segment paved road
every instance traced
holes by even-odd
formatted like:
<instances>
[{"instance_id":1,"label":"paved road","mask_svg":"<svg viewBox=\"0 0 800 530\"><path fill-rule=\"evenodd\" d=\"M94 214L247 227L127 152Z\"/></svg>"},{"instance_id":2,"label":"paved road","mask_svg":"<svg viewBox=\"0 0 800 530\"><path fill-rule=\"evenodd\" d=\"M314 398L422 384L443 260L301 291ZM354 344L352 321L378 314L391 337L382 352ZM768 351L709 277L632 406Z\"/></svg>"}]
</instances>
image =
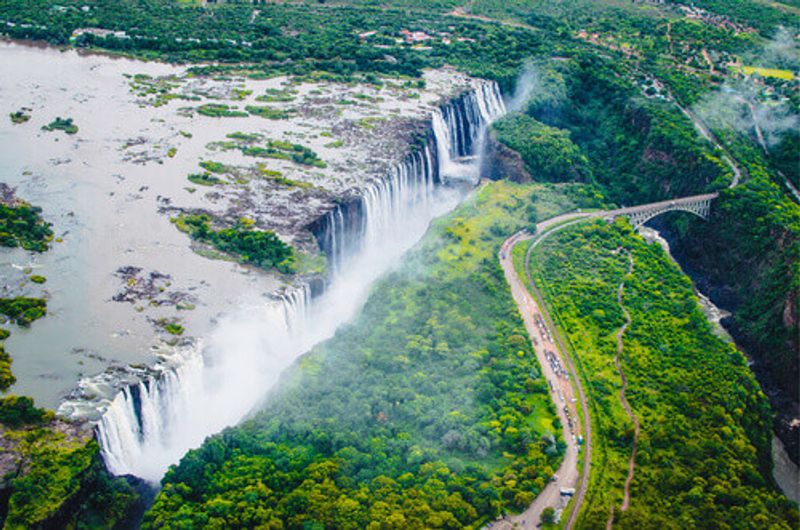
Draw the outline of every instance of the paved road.
<instances>
[{"instance_id":1,"label":"paved road","mask_svg":"<svg viewBox=\"0 0 800 530\"><path fill-rule=\"evenodd\" d=\"M567 443L566 455L556 473L558 478L547 485L525 512L497 521L489 527L495 530L504 530L513 528L526 529L535 529L539 524L542 511L549 506L559 509L563 508L567 499L560 495L561 488L576 488L578 480L578 444L569 426L574 425L578 427L572 384L564 369L564 364L558 351L558 347L553 343L553 336L546 326L540 310L533 297L526 288L515 270L511 256L511 251L517 242L528 237L521 234L516 234L504 242L499 256L502 267L513 297L518 306L544 376L550 387L550 392L563 428L563 437Z\"/></svg>"},{"instance_id":2,"label":"paved road","mask_svg":"<svg viewBox=\"0 0 800 530\"><path fill-rule=\"evenodd\" d=\"M557 480L551 481L524 513L495 521L486 528L493 530L508 530L512 528L530 530L537 528L544 508L551 506L557 509L564 508L568 499L560 495L561 488L575 489L572 505L564 525L566 529L573 528L588 489L592 442L588 402L580 380L562 339L531 276L529 264L531 253L545 238L562 229L590 218L608 218L692 202L701 199L714 199L718 194L713 193L605 211L575 212L560 215L538 223L536 227L536 236L520 233L515 234L505 241L498 256L513 297L517 304L534 347L534 351L551 388L551 395L564 431L563 437L567 443L566 455L557 472ZM533 292L529 292L514 268L512 258L513 247L522 240L534 239L526 254L525 269ZM578 470L579 446L576 439L579 435L583 437L583 464L579 477ZM575 394L583 412L583 421L578 423L575 406Z\"/></svg>"},{"instance_id":3,"label":"paved road","mask_svg":"<svg viewBox=\"0 0 800 530\"><path fill-rule=\"evenodd\" d=\"M567 221L562 223L554 219L551 227L544 223L537 224L538 236L528 249L525 260L525 272L533 291L534 296L540 305L545 322L552 331L553 336L569 372L574 382L583 415L583 422L581 428L584 440L583 447L583 463L572 505L564 525L565 529L570 530L575 525L588 490L592 453L592 437L590 415L588 403L581 381L577 374L573 360L567 352L562 339L544 303L544 299L533 280L530 270L530 260L532 252L546 237L568 226L581 222L584 214L572 215L559 216ZM542 234L542 230L549 228L546 233ZM594 217L595 213L588 215Z\"/></svg>"}]
</instances>

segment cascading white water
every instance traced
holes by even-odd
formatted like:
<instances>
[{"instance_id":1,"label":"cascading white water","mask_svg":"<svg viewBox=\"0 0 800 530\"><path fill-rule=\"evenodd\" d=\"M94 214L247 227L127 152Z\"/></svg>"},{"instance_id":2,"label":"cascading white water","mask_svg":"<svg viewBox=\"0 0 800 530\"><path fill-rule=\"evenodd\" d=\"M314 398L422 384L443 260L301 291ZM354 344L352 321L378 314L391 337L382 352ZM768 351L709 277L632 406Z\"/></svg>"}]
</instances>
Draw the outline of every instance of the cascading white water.
<instances>
[{"instance_id":1,"label":"cascading white water","mask_svg":"<svg viewBox=\"0 0 800 530\"><path fill-rule=\"evenodd\" d=\"M495 82L477 85L474 90L466 93L460 98L434 112L432 119L432 126L437 142L437 150L440 174L446 178L467 179L473 182L477 181L480 165L474 163L470 156L479 156L482 152L486 130L485 125L503 115L506 109L498 86Z\"/></svg>"},{"instance_id":2,"label":"cascading white water","mask_svg":"<svg viewBox=\"0 0 800 530\"><path fill-rule=\"evenodd\" d=\"M368 187L350 212L340 205L329 213L318 239L330 262L330 275L325 293L313 298L308 284L288 291L279 300L257 307L248 307L222 319L213 334L183 353L184 360L175 368L164 368L159 375L125 389L114 398L98 424L98 438L107 467L114 474L132 474L153 482L161 478L169 465L176 463L186 451L201 444L204 438L242 420L256 406L284 369L314 345L332 336L338 326L351 319L361 306L372 283L399 260L402 254L423 236L431 220L455 207L462 194L457 189L439 185L454 159L473 153L488 123L505 112L499 89L495 83L476 82L474 90L446 104L433 117L433 135L423 149L411 155L388 176Z\"/></svg>"}]
</instances>

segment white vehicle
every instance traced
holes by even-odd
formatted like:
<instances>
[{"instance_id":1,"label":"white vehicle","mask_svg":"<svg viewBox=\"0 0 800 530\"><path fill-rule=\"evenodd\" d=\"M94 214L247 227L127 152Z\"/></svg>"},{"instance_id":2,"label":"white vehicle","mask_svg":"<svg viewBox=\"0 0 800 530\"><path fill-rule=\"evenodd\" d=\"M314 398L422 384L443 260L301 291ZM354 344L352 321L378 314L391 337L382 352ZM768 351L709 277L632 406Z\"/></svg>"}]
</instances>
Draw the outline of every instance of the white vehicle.
<instances>
[{"instance_id":1,"label":"white vehicle","mask_svg":"<svg viewBox=\"0 0 800 530\"><path fill-rule=\"evenodd\" d=\"M575 488L561 488L559 493L563 496L567 496L570 497L574 495L575 493Z\"/></svg>"}]
</instances>

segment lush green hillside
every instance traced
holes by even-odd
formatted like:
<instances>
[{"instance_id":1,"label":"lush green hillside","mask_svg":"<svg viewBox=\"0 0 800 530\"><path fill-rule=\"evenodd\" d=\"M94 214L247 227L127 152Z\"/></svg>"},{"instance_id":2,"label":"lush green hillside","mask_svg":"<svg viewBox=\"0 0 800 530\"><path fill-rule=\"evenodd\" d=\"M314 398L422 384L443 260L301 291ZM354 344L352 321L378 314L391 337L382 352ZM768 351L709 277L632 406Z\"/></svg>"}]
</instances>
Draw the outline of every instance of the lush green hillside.
<instances>
[{"instance_id":1,"label":"lush green hillside","mask_svg":"<svg viewBox=\"0 0 800 530\"><path fill-rule=\"evenodd\" d=\"M736 336L759 363L758 368L784 391L776 400L791 411L791 402L800 399L797 382L800 377L799 341L800 311L800 206L787 197L776 185L763 177L757 177L732 190L725 190L717 202L710 222L674 222L675 249L694 270L703 274L698 278L702 285L727 307L733 309L733 329ZM794 444L787 444L797 457L797 436L789 434L788 440L794 440ZM779 418L777 426L781 431L789 420Z\"/></svg>"},{"instance_id":2,"label":"lush green hillside","mask_svg":"<svg viewBox=\"0 0 800 530\"><path fill-rule=\"evenodd\" d=\"M495 255L503 239L523 225L532 204L543 218L571 206L571 201L548 187L497 182L482 187L470 201L436 225L416 250L375 287L360 316L333 338L299 360L257 418L214 437L168 472L155 505L146 518L146 527L266 527L303 528L475 528L501 512L523 509L550 478L563 450L558 422L545 384Z\"/></svg>"},{"instance_id":3,"label":"lush green hillside","mask_svg":"<svg viewBox=\"0 0 800 530\"><path fill-rule=\"evenodd\" d=\"M602 187L611 199L622 204L632 204L697 193L726 186L733 179L730 169L721 159L721 153L699 137L692 123L675 105L657 98L648 97L642 88L635 83L630 71L624 64L598 55L582 54L571 60L543 60L535 63L533 74L536 84L529 102L524 108L527 118L514 118L511 127L503 120L496 125L498 139L513 149L519 150L529 165L542 165L538 160L562 159L561 167L572 165L574 169L563 171L560 179L589 178ZM545 171L544 179L558 178ZM541 131L533 137L532 131Z\"/></svg>"},{"instance_id":4,"label":"lush green hillside","mask_svg":"<svg viewBox=\"0 0 800 530\"><path fill-rule=\"evenodd\" d=\"M35 408L31 399L12 395L0 399L0 420L1 446L4 457L2 468L5 474L0 481L0 526L5 529L54 528L110 528L128 517L139 501L139 496L126 480L109 476L100 458L99 447L92 437L91 427L74 425L53 418L53 412Z\"/></svg>"},{"instance_id":5,"label":"lush green hillside","mask_svg":"<svg viewBox=\"0 0 800 530\"><path fill-rule=\"evenodd\" d=\"M595 441L590 486L579 526L585 528L604 527L614 505L616 528L680 527L685 528L741 528L744 520L758 528L795 528L798 523L798 511L774 489L771 478L769 405L741 354L716 336L700 310L688 280L657 244L647 245L622 219L612 224L596 221L568 228L547 238L534 252L532 262L535 278L569 343L589 391ZM626 396L641 425L628 511L619 511L634 435L633 425L620 401L621 376L613 361L617 350L616 334L625 322L622 307L630 313L631 323L624 334L620 364L627 381ZM617 290L623 281L622 306L618 305ZM632 274L628 274L629 254L633 259Z\"/></svg>"},{"instance_id":6,"label":"lush green hillside","mask_svg":"<svg viewBox=\"0 0 800 530\"><path fill-rule=\"evenodd\" d=\"M736 337L760 363L775 409L787 416L777 422L779 432L788 427L793 403L798 401L798 294L800 274L796 265L800 251L800 206L777 186L783 181L776 169L790 156L797 160L799 145L778 157L767 158L757 144L754 131L735 131L730 123L713 116L712 126L726 150L716 148L696 131L690 119L672 102L646 96L646 87L635 84L635 77L624 64L590 56L567 61L541 61L536 64L537 85L523 118L508 119L497 124L495 137L520 152L526 161L553 160L554 145L562 145L556 152L563 159L585 157L589 163L571 166L584 169L579 177L573 169L563 171L563 180L589 178L615 203L629 205L723 189L708 222L679 213L659 220L674 235L676 252L697 280L719 305L733 311ZM724 190L733 180L733 171L723 159L727 150L737 161L744 183L733 190ZM518 121L534 123L527 129L543 130L561 142L543 141L524 128L507 126ZM783 438L795 458L798 454L797 436L789 434ZM533 177L552 178L547 171L532 172ZM571 144L579 145L580 151L575 155Z\"/></svg>"},{"instance_id":7,"label":"lush green hillside","mask_svg":"<svg viewBox=\"0 0 800 530\"><path fill-rule=\"evenodd\" d=\"M588 162L577 146L572 142L568 131L545 125L529 116L521 113L513 113L502 118L492 125L493 138L520 154L527 170L536 181L571 182L585 180L588 175L587 167Z\"/></svg>"}]
</instances>

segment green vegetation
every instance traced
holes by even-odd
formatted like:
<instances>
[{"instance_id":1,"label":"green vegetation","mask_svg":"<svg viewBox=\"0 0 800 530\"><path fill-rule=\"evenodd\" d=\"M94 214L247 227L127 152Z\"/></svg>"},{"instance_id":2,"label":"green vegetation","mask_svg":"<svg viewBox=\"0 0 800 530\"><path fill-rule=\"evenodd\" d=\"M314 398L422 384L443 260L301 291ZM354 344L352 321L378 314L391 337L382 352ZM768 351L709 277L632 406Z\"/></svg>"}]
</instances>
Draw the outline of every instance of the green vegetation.
<instances>
[{"instance_id":1,"label":"green vegetation","mask_svg":"<svg viewBox=\"0 0 800 530\"><path fill-rule=\"evenodd\" d=\"M36 523L41 523L54 515L66 500L76 494L80 486L81 476L89 467L98 446L93 442L87 445L85 441L68 440L64 434L44 428L35 428L5 433L10 440L18 439L17 456L31 467L10 480L11 494L4 528L30 528Z\"/></svg>"},{"instance_id":2,"label":"green vegetation","mask_svg":"<svg viewBox=\"0 0 800 530\"><path fill-rule=\"evenodd\" d=\"M290 114L286 111L281 109L277 109L267 106L260 106L246 105L245 110L251 114L267 119L287 119Z\"/></svg>"},{"instance_id":3,"label":"green vegetation","mask_svg":"<svg viewBox=\"0 0 800 530\"><path fill-rule=\"evenodd\" d=\"M52 131L61 130L67 134L72 135L77 133L79 129L73 122L73 118L67 118L63 119L57 116L52 122L47 125L42 127L43 130L48 131Z\"/></svg>"},{"instance_id":4,"label":"green vegetation","mask_svg":"<svg viewBox=\"0 0 800 530\"><path fill-rule=\"evenodd\" d=\"M49 223L44 222L41 217L41 209L20 201L16 201L0 204L0 245L8 247L21 247L27 250L42 252L48 250L48 244L54 236ZM45 315L46 311L46 301L42 299L19 297L15 298L0 298L0 312L18 325L29 326L31 322ZM17 381L11 370L12 358L0 342L0 392L7 389ZM47 280L42 276L32 274L31 281L39 285ZM0 329L0 341L4 340L10 335L6 329Z\"/></svg>"},{"instance_id":5,"label":"green vegetation","mask_svg":"<svg viewBox=\"0 0 800 530\"><path fill-rule=\"evenodd\" d=\"M46 300L38 298L18 297L14 298L0 298L0 312L18 325L27 327L35 320L42 317L46 314Z\"/></svg>"},{"instance_id":6,"label":"green vegetation","mask_svg":"<svg viewBox=\"0 0 800 530\"><path fill-rule=\"evenodd\" d=\"M252 222L241 221L231 228L215 229L211 226L211 217L205 214L180 215L172 220L180 230L189 234L193 239L210 245L219 251L234 256L243 263L251 264L267 270L273 268L281 272L289 274L295 271L295 257L292 247L282 242L274 232L253 229Z\"/></svg>"},{"instance_id":7,"label":"green vegetation","mask_svg":"<svg viewBox=\"0 0 800 530\"><path fill-rule=\"evenodd\" d=\"M208 6L195 2L97 0L86 6L76 0L22 0L0 4L0 25L7 36L112 50L144 58L205 63L190 73L265 78L288 73L315 81L358 82L400 89L415 98L422 69L450 64L468 73L497 80L509 91L523 63L534 57L538 72L533 99L521 114L496 124L495 138L518 151L535 178L554 181L577 180L591 184L574 190L573 206L585 208L608 202L632 204L722 189L708 223L678 214L661 218L676 238L674 249L733 311L736 337L767 368L791 403L798 394L798 205L786 197L781 172L798 184L798 136L784 132L764 155L751 128L709 122L722 148L702 139L675 102L689 109L714 91L742 81L766 107L784 103L792 116L798 111L796 61L765 41L782 27L798 27L797 1L703 0L658 3L617 0L413 0L264 3L232 2ZM430 406L431 429L404 408L421 400L392 392L419 387L393 380L419 372L437 382L438 368L459 372L437 357L436 333L448 335L447 346L455 352L451 321L440 318L426 328L408 315L440 316L445 295L453 292L491 315L475 326L484 331L502 319L494 303L500 283L489 264L459 277L460 284L450 284L450 262L477 255L494 260L481 244L470 243L474 225L454 219L427 241L445 246L425 281L438 289L424 299L414 291L414 278L380 288L388 297L371 303L358 323L300 363L270 410L286 416L281 422L268 414L212 440L173 471L149 521L153 526L168 520L191 526L249 526L281 520L287 527L345 527L370 520L401 527L482 524L487 516L524 502L517 494L541 477L541 447L533 451L530 475L516 469L519 445L502 457L508 433L488 434L489 446L477 441L492 410L519 404L516 386L494 387L491 405L464 419ZM623 526L780 526L797 518L768 488L767 422L764 402L737 354L712 340L697 315L684 278L616 225L594 237L570 257L597 264L584 278L605 278L584 286L566 266L554 284L574 286L575 300L554 300L590 311L567 313L571 323L584 326L588 365L598 363L594 381L602 420L597 494L582 521L602 528L624 472L631 441L606 348L620 315L610 290L623 274L621 257L597 256L605 244L623 242L636 253L637 269L625 296L635 322L626 338L632 402L645 427L630 511L617 518ZM218 230L206 218L175 221L196 239L252 263L262 253L249 248L265 237L248 225ZM326 164L304 146L235 133L220 147L320 168ZM501 221L513 209L516 222L490 226L487 243L546 216L540 210L512 203L489 211ZM383 336L421 329L432 340L427 358L417 355L419 340L399 353L383 347ZM507 373L509 343L493 333L479 338L490 353L468 359L482 369L494 361ZM140 91L161 105L173 99L171 80L134 79ZM203 105L196 110L208 116L280 115L277 109ZM462 438L486 450L486 455L433 440L447 421L458 425ZM337 382L358 391L339 400L365 412L359 424L327 401L343 392ZM335 371L327 382L329 364L374 376L374 361L383 371L372 380L351 380ZM74 29L96 27L126 31L126 39L84 34L70 41ZM273 88L255 98L264 103L293 101L294 90ZM638 262L664 272L663 281L647 276L649 295L637 283ZM734 175L723 159L727 152L742 166L745 184L725 192ZM465 377L465 386L440 397L443 407L478 383ZM458 299L446 301L459 316L475 314ZM428 38L419 43L405 41L403 30L424 32ZM262 175L289 186L301 184L269 170ZM206 185L221 181L208 171L191 181ZM308 406L306 416L288 405L293 400ZM338 417L351 431L324 422ZM366 119L358 124L368 130L376 124ZM653 335L640 337L637 325ZM647 318L650 310L664 322Z\"/></svg>"},{"instance_id":8,"label":"green vegetation","mask_svg":"<svg viewBox=\"0 0 800 530\"><path fill-rule=\"evenodd\" d=\"M800 377L798 315L791 307L797 307L800 290L800 207L790 199L774 184L763 178L752 178L746 184L722 192L715 205L714 216L709 223L678 224L676 247L692 265L706 272L714 283L729 285L736 304L733 320L736 333L764 365L772 377L793 396L797 396L797 382ZM697 240L704 243L700 246L696 245Z\"/></svg>"},{"instance_id":9,"label":"green vegetation","mask_svg":"<svg viewBox=\"0 0 800 530\"><path fill-rule=\"evenodd\" d=\"M621 362L628 382L626 395L641 424L630 508L625 512L615 511L615 523L622 528L678 525L686 528L737 527L745 520L764 528L795 528L799 522L797 510L775 489L771 477L769 406L740 352L716 336L701 311L688 280L657 244L647 245L622 218L612 224L598 221L567 228L545 240L534 252L532 269L578 364L581 374L589 389L594 438L590 487L578 525L588 528L604 527L613 503L618 509L631 451L633 428L621 404L619 394L621 381L613 361L616 351L616 334L625 320L617 301L617 287L625 280L622 303L633 319L623 338L624 346ZM633 274L627 275L628 259L625 249L634 259Z\"/></svg>"},{"instance_id":10,"label":"green vegetation","mask_svg":"<svg viewBox=\"0 0 800 530\"><path fill-rule=\"evenodd\" d=\"M195 4L149 0L135 7L115 0L99 0L86 12L77 3L46 0L45 4L31 0L23 0L0 8L0 18L17 24L2 28L10 37L42 39L52 43L95 47L143 57L170 61L216 63L249 63L240 68L250 76L260 78L290 73L306 76L310 79L341 81L361 80L373 84L380 84L380 74L419 76L423 68L451 63L476 73L511 79L518 65L530 54L558 47L562 38L546 39L527 30L444 16L431 17L431 12L445 11L444 7L415 2L392 6L336 6L318 2L259 5L258 14L254 18L251 5L232 3L207 7ZM431 49L416 49L411 43L395 42L403 29L423 30L435 37L427 43ZM125 31L128 38L106 37L84 34L70 41L74 29L98 26ZM226 64L210 64L193 70L210 74L227 73L232 69ZM363 42L356 35L374 29L379 32Z\"/></svg>"},{"instance_id":11,"label":"green vegetation","mask_svg":"<svg viewBox=\"0 0 800 530\"><path fill-rule=\"evenodd\" d=\"M247 117L248 113L237 109L237 107L223 104L210 103L201 105L196 108L197 113L204 116L213 117Z\"/></svg>"},{"instance_id":12,"label":"green vegetation","mask_svg":"<svg viewBox=\"0 0 800 530\"><path fill-rule=\"evenodd\" d=\"M294 180L284 176L281 171L269 169L264 164L260 163L256 166L259 174L277 183L289 187L310 188L314 186L306 182Z\"/></svg>"},{"instance_id":13,"label":"green vegetation","mask_svg":"<svg viewBox=\"0 0 800 530\"><path fill-rule=\"evenodd\" d=\"M29 121L31 117L29 113L29 109L21 109L9 114L11 120L13 124L21 124Z\"/></svg>"},{"instance_id":14,"label":"green vegetation","mask_svg":"<svg viewBox=\"0 0 800 530\"><path fill-rule=\"evenodd\" d=\"M207 171L212 173L223 174L227 172L228 168L223 163L212 161L199 161L199 166Z\"/></svg>"},{"instance_id":15,"label":"green vegetation","mask_svg":"<svg viewBox=\"0 0 800 530\"><path fill-rule=\"evenodd\" d=\"M126 74L124 75L132 80L129 83L131 91L141 98L149 98L148 103L154 107L159 107L167 104L171 101L176 99L189 100L199 100L199 97L173 93L172 90L176 89L180 87L180 79L175 76L153 77L146 74L136 74L132 76Z\"/></svg>"},{"instance_id":16,"label":"green vegetation","mask_svg":"<svg viewBox=\"0 0 800 530\"><path fill-rule=\"evenodd\" d=\"M587 160L578 147L572 142L568 131L545 125L524 114L510 114L492 125L492 133L498 141L520 153L528 171L535 180L556 182L563 181L580 181L585 179Z\"/></svg>"},{"instance_id":17,"label":"green vegetation","mask_svg":"<svg viewBox=\"0 0 800 530\"><path fill-rule=\"evenodd\" d=\"M293 89L282 89L270 88L265 90L265 94L256 96L256 101L261 102L291 102L296 98L297 91Z\"/></svg>"},{"instance_id":18,"label":"green vegetation","mask_svg":"<svg viewBox=\"0 0 800 530\"><path fill-rule=\"evenodd\" d=\"M16 378L11 370L12 360L11 356L5 349L4 345L0 343L0 391L5 391L16 382Z\"/></svg>"},{"instance_id":19,"label":"green vegetation","mask_svg":"<svg viewBox=\"0 0 800 530\"><path fill-rule=\"evenodd\" d=\"M209 149L229 150L238 149L246 156L261 158L270 158L293 161L298 164L322 168L328 167L326 163L320 159L317 153L312 149L302 145L280 140L266 139L263 135L256 133L235 132L225 136L229 140L214 142L207 145Z\"/></svg>"},{"instance_id":20,"label":"green vegetation","mask_svg":"<svg viewBox=\"0 0 800 530\"><path fill-rule=\"evenodd\" d=\"M223 180L207 172L204 173L191 174L187 176L188 180L195 184L205 186L211 186L225 182Z\"/></svg>"},{"instance_id":21,"label":"green vegetation","mask_svg":"<svg viewBox=\"0 0 800 530\"><path fill-rule=\"evenodd\" d=\"M501 130L509 133L497 135L501 142L508 138L508 147L524 149L521 153L526 161L574 160L579 162L579 177L597 183L611 200L624 204L634 204L694 194L721 188L729 184L733 177L730 170L710 143L700 139L692 123L674 104L645 98L620 63L600 56L589 56L569 61L543 61L536 66L544 87L541 93L535 93L525 110L528 115L550 127L545 129L547 141L541 141L542 132L533 137L537 144L524 144L525 138L532 136L528 130L541 131L544 127L527 119L513 119L510 125L525 124L516 127L500 125ZM569 173L560 180L571 177Z\"/></svg>"},{"instance_id":22,"label":"green vegetation","mask_svg":"<svg viewBox=\"0 0 800 530\"><path fill-rule=\"evenodd\" d=\"M179 336L183 334L185 330L183 326L177 323L173 322L167 322L162 325L162 327L168 334Z\"/></svg>"},{"instance_id":23,"label":"green vegetation","mask_svg":"<svg viewBox=\"0 0 800 530\"><path fill-rule=\"evenodd\" d=\"M199 449L192 451L164 477L164 487L144 522L144 528L170 527L403 528L479 528L499 513L523 509L547 483L564 450L553 403L495 255L505 236L523 226L525 209L532 203L543 218L573 205L555 189L495 182L485 186L448 218L436 222L431 232L398 269L377 284L359 318L298 361L258 417L210 439Z\"/></svg>"},{"instance_id":24,"label":"green vegetation","mask_svg":"<svg viewBox=\"0 0 800 530\"><path fill-rule=\"evenodd\" d=\"M16 201L10 204L0 204L0 245L7 247L16 247L20 246L26 250L42 252L48 249L48 243L52 240L53 236L51 225L43 220L41 216L41 208L29 205L21 201Z\"/></svg>"},{"instance_id":25,"label":"green vegetation","mask_svg":"<svg viewBox=\"0 0 800 530\"><path fill-rule=\"evenodd\" d=\"M34 401L28 397L19 397L14 395L10 395L0 399L0 423L8 427L18 427L25 424L39 424L51 421L54 417L54 413L34 406Z\"/></svg>"},{"instance_id":26,"label":"green vegetation","mask_svg":"<svg viewBox=\"0 0 800 530\"><path fill-rule=\"evenodd\" d=\"M93 438L91 429L56 419L54 412L34 406L34 400L26 396L6 395L0 399L0 448L3 472L0 508L0 526L7 529L40 528L110 528L130 517L140 503L139 496L125 479L110 476L101 461L99 447ZM0 208L3 224L4 240L31 250L45 251L52 234L48 225L41 221L40 210L21 203L12 207L4 205ZM0 312L18 325L26 326L46 313L45 299L18 297L0 299ZM0 391L6 391L16 380L11 370L12 359L0 342ZM0 341L4 341L11 335L7 329L0 329ZM44 276L33 275L29 278L35 283L44 283Z\"/></svg>"},{"instance_id":27,"label":"green vegetation","mask_svg":"<svg viewBox=\"0 0 800 530\"><path fill-rule=\"evenodd\" d=\"M708 221L675 213L660 220L674 237L674 249L718 304L733 311L733 331L737 339L759 362L773 383L777 382L782 394L770 393L776 406L797 400L800 389L795 383L800 375L796 310L800 270L796 265L800 258L800 207L774 184L784 182L776 170L788 169L787 175L797 175L798 143L794 132L784 134L772 157L766 157L751 133L736 132L733 124L712 113L707 124L716 133L725 151L716 148L697 133L690 119L670 102L643 97L635 81L635 74L622 62L589 56L566 61L541 61L536 63L538 86L524 112L533 119L566 132L588 162L588 177L612 202L629 205L716 190L722 190ZM499 140L522 153L540 153L540 144L526 143L524 134L496 135ZM726 152L733 156L741 169L744 183L732 190L726 190L734 175L723 157ZM790 451L797 455L798 447L789 442ZM510 128L502 120L497 127Z\"/></svg>"},{"instance_id":28,"label":"green vegetation","mask_svg":"<svg viewBox=\"0 0 800 530\"><path fill-rule=\"evenodd\" d=\"M267 140L266 147L256 146L241 146L240 148L243 154L247 156L266 158L272 158L290 160L302 165L307 165L322 168L328 167L312 149L299 144L277 140Z\"/></svg>"},{"instance_id":29,"label":"green vegetation","mask_svg":"<svg viewBox=\"0 0 800 530\"><path fill-rule=\"evenodd\" d=\"M99 447L87 431L80 435L65 434L58 429L70 429L64 422L52 421L53 412L35 408L29 399L10 396L0 400L0 414L5 427L4 442L7 456L18 462L17 471L6 478L7 510L0 514L0 522L8 529L47 527L68 528L109 528L129 517L132 511L140 501L138 495L125 479L110 476L100 460Z\"/></svg>"},{"instance_id":30,"label":"green vegetation","mask_svg":"<svg viewBox=\"0 0 800 530\"><path fill-rule=\"evenodd\" d=\"M4 470L8 471L3 478L3 503L0 509L0 526L9 529L36 528L109 528L130 517L140 502L139 496L124 478L111 477L100 460L99 447L93 438L91 429L85 426L73 425L56 418L53 412L35 406L31 397L8 395L0 399L0 427ZM9 369L10 359L0 343L0 390L4 390L15 380ZM8 330L0 330L0 341L9 336Z\"/></svg>"}]
</instances>

